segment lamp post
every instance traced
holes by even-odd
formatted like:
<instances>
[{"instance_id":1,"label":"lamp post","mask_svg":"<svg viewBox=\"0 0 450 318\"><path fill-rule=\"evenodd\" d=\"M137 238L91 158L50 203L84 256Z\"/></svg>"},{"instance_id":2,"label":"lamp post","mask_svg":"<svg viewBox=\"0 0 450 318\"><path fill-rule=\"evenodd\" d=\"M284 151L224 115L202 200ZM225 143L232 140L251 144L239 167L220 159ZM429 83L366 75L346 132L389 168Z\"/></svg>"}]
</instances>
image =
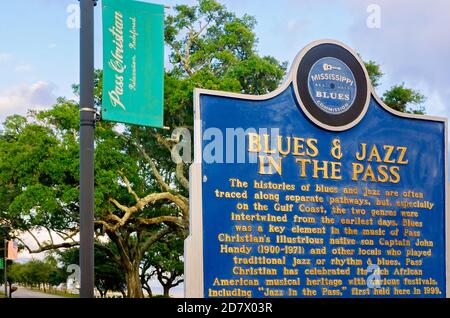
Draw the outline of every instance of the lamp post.
<instances>
[{"instance_id":1,"label":"lamp post","mask_svg":"<svg viewBox=\"0 0 450 318\"><path fill-rule=\"evenodd\" d=\"M94 7L97 1L95 0L80 0L80 20L81 24L80 33L80 202L79 206L80 210L80 267L81 271L80 284L80 298L94 298L94 133L96 117L96 111L94 107Z\"/></svg>"}]
</instances>

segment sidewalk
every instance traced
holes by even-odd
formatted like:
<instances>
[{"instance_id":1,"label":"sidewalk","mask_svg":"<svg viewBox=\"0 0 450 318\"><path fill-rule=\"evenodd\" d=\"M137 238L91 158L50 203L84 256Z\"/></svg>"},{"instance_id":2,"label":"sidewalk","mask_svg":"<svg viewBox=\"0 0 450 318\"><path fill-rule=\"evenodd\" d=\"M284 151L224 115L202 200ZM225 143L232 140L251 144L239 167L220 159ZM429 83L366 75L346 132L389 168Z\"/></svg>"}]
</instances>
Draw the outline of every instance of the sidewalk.
<instances>
[{"instance_id":1,"label":"sidewalk","mask_svg":"<svg viewBox=\"0 0 450 318\"><path fill-rule=\"evenodd\" d=\"M63 298L65 297L55 295L47 294L42 292L30 290L23 287L18 287L18 290L16 291L12 294L12 298ZM4 292L4 286L0 286L0 291Z\"/></svg>"}]
</instances>

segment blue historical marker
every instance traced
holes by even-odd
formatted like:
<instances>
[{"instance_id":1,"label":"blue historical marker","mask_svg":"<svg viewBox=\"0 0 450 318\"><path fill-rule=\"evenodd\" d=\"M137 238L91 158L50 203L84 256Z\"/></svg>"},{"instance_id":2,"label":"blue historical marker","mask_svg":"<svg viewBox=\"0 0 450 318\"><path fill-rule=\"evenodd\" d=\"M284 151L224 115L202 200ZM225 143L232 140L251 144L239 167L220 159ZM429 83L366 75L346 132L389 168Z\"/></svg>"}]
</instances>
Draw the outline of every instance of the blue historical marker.
<instances>
[{"instance_id":1,"label":"blue historical marker","mask_svg":"<svg viewBox=\"0 0 450 318\"><path fill-rule=\"evenodd\" d=\"M447 119L399 113L386 106L374 93L363 63L353 51L338 41L313 42L299 54L285 84L273 93L262 97L196 89L195 163L191 171L191 234L186 243L186 296L193 297L444 297L448 294L446 261L447 139Z\"/></svg>"}]
</instances>

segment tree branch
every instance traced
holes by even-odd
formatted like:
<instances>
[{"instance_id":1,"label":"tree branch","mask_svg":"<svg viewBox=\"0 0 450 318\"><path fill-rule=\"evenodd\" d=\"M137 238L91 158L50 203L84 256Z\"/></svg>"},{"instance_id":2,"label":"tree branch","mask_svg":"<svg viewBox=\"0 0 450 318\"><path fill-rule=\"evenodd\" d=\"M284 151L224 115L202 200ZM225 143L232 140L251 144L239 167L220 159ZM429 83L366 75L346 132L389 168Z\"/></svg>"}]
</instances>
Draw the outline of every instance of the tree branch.
<instances>
[{"instance_id":1,"label":"tree branch","mask_svg":"<svg viewBox=\"0 0 450 318\"><path fill-rule=\"evenodd\" d=\"M168 227L166 227L153 235L149 238L141 245L141 249L140 250L142 256L155 242L156 242L161 239L165 236L172 232L172 230Z\"/></svg>"},{"instance_id":2,"label":"tree branch","mask_svg":"<svg viewBox=\"0 0 450 318\"><path fill-rule=\"evenodd\" d=\"M17 241L18 239L28 251L31 255L32 250L30 248L20 237L16 237Z\"/></svg>"},{"instance_id":3,"label":"tree branch","mask_svg":"<svg viewBox=\"0 0 450 318\"><path fill-rule=\"evenodd\" d=\"M208 20L206 24L203 26L202 27L200 23L200 30L192 36L192 41L195 41L204 31L209 25L211 21L212 20Z\"/></svg>"},{"instance_id":4,"label":"tree branch","mask_svg":"<svg viewBox=\"0 0 450 318\"><path fill-rule=\"evenodd\" d=\"M69 248L80 245L79 244L79 242L66 242L58 244L53 244L42 246L41 246L37 249L33 250L29 248L26 244L24 244L30 254L34 254L41 253L47 251L53 250L61 248ZM21 242L23 243L22 239Z\"/></svg>"},{"instance_id":5,"label":"tree branch","mask_svg":"<svg viewBox=\"0 0 450 318\"><path fill-rule=\"evenodd\" d=\"M74 238L73 237L77 235L79 233L79 229L75 229L70 233L66 233L62 231L58 230L51 230L55 233L62 239L65 241L69 240L73 240L71 241L76 242Z\"/></svg>"},{"instance_id":6,"label":"tree branch","mask_svg":"<svg viewBox=\"0 0 450 318\"><path fill-rule=\"evenodd\" d=\"M128 213L130 209L129 207L128 209L128 207L121 204L115 199L113 198L109 198L109 202L116 206L119 209L123 212Z\"/></svg>"},{"instance_id":7,"label":"tree branch","mask_svg":"<svg viewBox=\"0 0 450 318\"><path fill-rule=\"evenodd\" d=\"M94 222L96 223L94 224L101 225L105 228L106 231L114 232L114 230L113 226L112 226L106 222L102 220L98 220Z\"/></svg>"},{"instance_id":8,"label":"tree branch","mask_svg":"<svg viewBox=\"0 0 450 318\"><path fill-rule=\"evenodd\" d=\"M99 223L105 226L109 230L114 232L125 225L129 220L136 212L145 208L148 204L163 200L168 200L174 203L183 211L184 217L186 213L186 210L188 214L188 209L184 200L178 196L168 192L162 193L154 193L149 195L144 198L140 199L135 205L131 207L127 207L121 204L116 200L110 197L109 201L122 211L125 213L123 217L117 220L117 224L112 227L103 221L99 221Z\"/></svg>"},{"instance_id":9,"label":"tree branch","mask_svg":"<svg viewBox=\"0 0 450 318\"><path fill-rule=\"evenodd\" d=\"M189 190L189 183L188 179L184 176L184 165L181 161L176 167L176 176L181 185L187 190ZM172 152L172 146L173 146L170 141L166 139L158 133L154 133L154 137L156 138L157 142L163 146L170 152Z\"/></svg>"},{"instance_id":10,"label":"tree branch","mask_svg":"<svg viewBox=\"0 0 450 318\"><path fill-rule=\"evenodd\" d=\"M136 193L132 188L130 183L127 177L123 175L119 172L124 182L125 183L128 190L129 194L131 194L136 201L137 202L141 201L140 200L139 196Z\"/></svg>"},{"instance_id":11,"label":"tree branch","mask_svg":"<svg viewBox=\"0 0 450 318\"><path fill-rule=\"evenodd\" d=\"M160 216L162 217L157 217L149 219L141 218L138 219L138 222L143 225L152 225L159 224L164 222L173 223L178 226L182 228L184 228L184 225L181 219L180 218L173 216Z\"/></svg>"},{"instance_id":12,"label":"tree branch","mask_svg":"<svg viewBox=\"0 0 450 318\"><path fill-rule=\"evenodd\" d=\"M168 140L162 136L158 133L155 133L153 134L159 144L160 143L162 145L170 152L172 151L172 146L169 140Z\"/></svg>"},{"instance_id":13,"label":"tree branch","mask_svg":"<svg viewBox=\"0 0 450 318\"><path fill-rule=\"evenodd\" d=\"M51 233L51 230L46 227L42 227L48 231L50 238L50 244L41 244L41 243L31 230L25 230L34 240L38 247L37 249L32 249L27 243L17 235L15 235L15 238L20 241L30 254L35 254L47 251L49 251L61 248L68 248L78 246L80 242L74 241L73 237L78 234L78 231L68 234L66 234L60 231L52 231L55 233L65 241L71 239L73 242L64 242L56 244L54 242L53 237Z\"/></svg>"},{"instance_id":14,"label":"tree branch","mask_svg":"<svg viewBox=\"0 0 450 318\"><path fill-rule=\"evenodd\" d=\"M121 237L116 231L112 232L108 232L108 235L111 240L116 244L119 254L120 254L121 264L127 266L127 267L130 265L131 261L128 253L126 252L127 250L126 246L124 245L124 241Z\"/></svg>"},{"instance_id":15,"label":"tree branch","mask_svg":"<svg viewBox=\"0 0 450 318\"><path fill-rule=\"evenodd\" d=\"M95 248L98 248L102 250L110 257L119 265L121 265L120 258L121 257L119 257L113 253L113 251L109 248L108 247L101 244L97 244L96 243Z\"/></svg>"},{"instance_id":16,"label":"tree branch","mask_svg":"<svg viewBox=\"0 0 450 318\"><path fill-rule=\"evenodd\" d=\"M35 241L40 249L41 247L42 249L42 246L40 242L34 234L28 229L27 231Z\"/></svg>"},{"instance_id":17,"label":"tree branch","mask_svg":"<svg viewBox=\"0 0 450 318\"><path fill-rule=\"evenodd\" d=\"M47 231L49 235L52 246L54 243L53 237L50 229L46 227L45 228Z\"/></svg>"},{"instance_id":18,"label":"tree branch","mask_svg":"<svg viewBox=\"0 0 450 318\"><path fill-rule=\"evenodd\" d=\"M170 191L170 186L166 183L161 175L158 170L155 163L154 162L147 153L142 147L136 144L135 145L136 147L150 166L152 173L163 190L164 191Z\"/></svg>"},{"instance_id":19,"label":"tree branch","mask_svg":"<svg viewBox=\"0 0 450 318\"><path fill-rule=\"evenodd\" d=\"M189 62L186 58L186 55L182 56L184 55L181 53L179 48L173 45L171 45L171 47L175 52L178 57L181 64L186 72L189 76L192 76L192 70L190 69Z\"/></svg>"},{"instance_id":20,"label":"tree branch","mask_svg":"<svg viewBox=\"0 0 450 318\"><path fill-rule=\"evenodd\" d=\"M114 214L108 211L109 213L106 217L106 219L112 221L117 222L121 222L121 218Z\"/></svg>"},{"instance_id":21,"label":"tree branch","mask_svg":"<svg viewBox=\"0 0 450 318\"><path fill-rule=\"evenodd\" d=\"M189 190L189 181L184 175L184 165L181 161L181 163L177 164L176 169L176 175L177 179L183 187L187 190Z\"/></svg>"},{"instance_id":22,"label":"tree branch","mask_svg":"<svg viewBox=\"0 0 450 318\"><path fill-rule=\"evenodd\" d=\"M162 176L159 172L154 162L150 157L143 147L131 140L127 137L126 136L122 136L122 138L131 143L141 154L144 158L145 160L150 166L152 173L156 179L156 180L163 190L164 191L170 191L170 187L164 180Z\"/></svg>"},{"instance_id":23,"label":"tree branch","mask_svg":"<svg viewBox=\"0 0 450 318\"><path fill-rule=\"evenodd\" d=\"M177 281L176 282L171 284L172 287L175 287L184 282L184 279L181 279Z\"/></svg>"}]
</instances>

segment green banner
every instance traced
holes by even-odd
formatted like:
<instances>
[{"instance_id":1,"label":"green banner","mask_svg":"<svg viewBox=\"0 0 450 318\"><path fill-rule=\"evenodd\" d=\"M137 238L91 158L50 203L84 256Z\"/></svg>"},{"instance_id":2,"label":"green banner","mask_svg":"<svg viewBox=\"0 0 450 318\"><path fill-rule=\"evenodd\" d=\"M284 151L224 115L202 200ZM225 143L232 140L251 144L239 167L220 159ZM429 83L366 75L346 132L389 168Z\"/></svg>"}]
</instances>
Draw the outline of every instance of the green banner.
<instances>
[{"instance_id":1,"label":"green banner","mask_svg":"<svg viewBox=\"0 0 450 318\"><path fill-rule=\"evenodd\" d=\"M103 65L104 73L103 84L102 119L108 121L163 128L164 73L164 6L129 0L103 0Z\"/></svg>"},{"instance_id":2,"label":"green banner","mask_svg":"<svg viewBox=\"0 0 450 318\"><path fill-rule=\"evenodd\" d=\"M4 269L4 259L2 258L0 258L0 269Z\"/></svg>"}]
</instances>

